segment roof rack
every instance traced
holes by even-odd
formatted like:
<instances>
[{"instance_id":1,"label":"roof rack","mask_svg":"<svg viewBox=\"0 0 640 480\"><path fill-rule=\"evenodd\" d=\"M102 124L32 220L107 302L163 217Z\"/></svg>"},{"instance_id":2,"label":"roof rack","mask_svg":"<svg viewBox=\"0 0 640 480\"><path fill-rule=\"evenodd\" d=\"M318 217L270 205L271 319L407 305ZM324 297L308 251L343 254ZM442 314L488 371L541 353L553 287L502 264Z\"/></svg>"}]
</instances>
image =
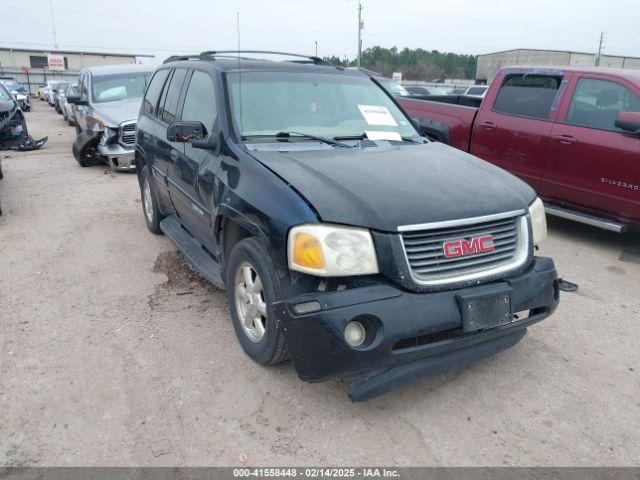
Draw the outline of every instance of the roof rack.
<instances>
[{"instance_id":1,"label":"roof rack","mask_svg":"<svg viewBox=\"0 0 640 480\"><path fill-rule=\"evenodd\" d=\"M292 60L293 62L302 63L312 63L316 65L325 65L332 66L334 65L316 56L310 56L292 53L275 51L247 50L227 50L223 51L206 51L196 55L172 56L166 59L163 63L185 60L215 60L216 57L227 58L232 58L251 59L247 57L237 57L237 55L242 54L280 55L303 59L305 60Z\"/></svg>"}]
</instances>

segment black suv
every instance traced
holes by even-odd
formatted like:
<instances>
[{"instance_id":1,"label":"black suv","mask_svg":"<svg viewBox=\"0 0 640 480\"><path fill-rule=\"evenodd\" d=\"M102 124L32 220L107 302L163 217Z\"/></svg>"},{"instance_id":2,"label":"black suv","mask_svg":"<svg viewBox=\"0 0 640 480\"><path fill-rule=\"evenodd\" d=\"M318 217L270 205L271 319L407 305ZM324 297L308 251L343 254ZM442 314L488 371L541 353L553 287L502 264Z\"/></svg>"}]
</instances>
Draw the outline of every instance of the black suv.
<instances>
[{"instance_id":1,"label":"black suv","mask_svg":"<svg viewBox=\"0 0 640 480\"><path fill-rule=\"evenodd\" d=\"M230 310L238 340L247 354L260 364L274 364L291 358L300 377L308 382L340 377L363 381L349 394L353 401L363 401L432 374L459 368L518 343L528 327L552 314L560 298L553 260L534 256L534 247L547 236L543 204L525 183L495 166L453 148L425 139L389 94L368 74L331 65L317 58L291 55L282 61L251 59L239 55L274 52L207 52L191 57L172 57L156 70L145 94L138 121L135 158L146 224L153 233L164 232L207 279L228 291Z\"/></svg>"}]
</instances>

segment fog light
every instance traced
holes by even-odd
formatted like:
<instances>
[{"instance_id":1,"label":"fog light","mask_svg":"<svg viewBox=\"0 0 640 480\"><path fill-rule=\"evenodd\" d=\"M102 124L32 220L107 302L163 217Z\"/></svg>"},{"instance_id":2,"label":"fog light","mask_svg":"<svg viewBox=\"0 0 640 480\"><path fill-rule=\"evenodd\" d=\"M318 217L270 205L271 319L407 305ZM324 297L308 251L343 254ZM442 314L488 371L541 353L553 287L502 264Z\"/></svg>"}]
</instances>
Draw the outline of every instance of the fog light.
<instances>
[{"instance_id":1,"label":"fog light","mask_svg":"<svg viewBox=\"0 0 640 480\"><path fill-rule=\"evenodd\" d=\"M366 331L364 327L360 322L356 321L350 321L345 328L344 334L346 342L352 347L356 347L360 346L364 343L366 336Z\"/></svg>"}]
</instances>

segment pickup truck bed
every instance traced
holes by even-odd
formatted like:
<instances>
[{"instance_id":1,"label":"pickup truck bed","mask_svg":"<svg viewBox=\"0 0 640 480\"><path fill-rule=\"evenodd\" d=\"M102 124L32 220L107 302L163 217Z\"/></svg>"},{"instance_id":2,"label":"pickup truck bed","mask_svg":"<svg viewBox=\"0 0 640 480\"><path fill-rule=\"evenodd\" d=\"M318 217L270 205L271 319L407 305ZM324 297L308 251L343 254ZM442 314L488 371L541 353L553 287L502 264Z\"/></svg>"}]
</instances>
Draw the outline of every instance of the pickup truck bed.
<instances>
[{"instance_id":1,"label":"pickup truck bed","mask_svg":"<svg viewBox=\"0 0 640 480\"><path fill-rule=\"evenodd\" d=\"M458 105L453 108L452 102L443 102L440 97L427 99L414 97L398 99L398 101L410 117L417 120L423 132L433 139L450 145L465 151L469 151L472 129L478 111L477 107Z\"/></svg>"}]
</instances>

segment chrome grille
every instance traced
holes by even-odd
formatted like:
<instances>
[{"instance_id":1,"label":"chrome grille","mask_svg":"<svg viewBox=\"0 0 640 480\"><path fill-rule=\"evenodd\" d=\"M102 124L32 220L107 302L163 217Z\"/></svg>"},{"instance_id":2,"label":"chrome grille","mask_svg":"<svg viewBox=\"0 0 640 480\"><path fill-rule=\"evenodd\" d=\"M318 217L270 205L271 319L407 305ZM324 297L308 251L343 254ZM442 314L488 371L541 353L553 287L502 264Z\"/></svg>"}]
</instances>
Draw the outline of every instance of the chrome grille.
<instances>
[{"instance_id":1,"label":"chrome grille","mask_svg":"<svg viewBox=\"0 0 640 480\"><path fill-rule=\"evenodd\" d=\"M479 279L507 272L523 265L529 254L529 241L527 217L521 212L509 213L459 221L437 223L411 227L401 227L401 237L406 257L412 276L417 283L428 285L439 285ZM494 250L484 253L477 253L451 258L445 257L444 246L445 242L463 240L469 242L473 239L486 235L492 235Z\"/></svg>"},{"instance_id":2,"label":"chrome grille","mask_svg":"<svg viewBox=\"0 0 640 480\"><path fill-rule=\"evenodd\" d=\"M125 146L132 146L135 144L136 130L136 124L135 120L130 122L125 122L120 125L119 132L119 143Z\"/></svg>"}]
</instances>

